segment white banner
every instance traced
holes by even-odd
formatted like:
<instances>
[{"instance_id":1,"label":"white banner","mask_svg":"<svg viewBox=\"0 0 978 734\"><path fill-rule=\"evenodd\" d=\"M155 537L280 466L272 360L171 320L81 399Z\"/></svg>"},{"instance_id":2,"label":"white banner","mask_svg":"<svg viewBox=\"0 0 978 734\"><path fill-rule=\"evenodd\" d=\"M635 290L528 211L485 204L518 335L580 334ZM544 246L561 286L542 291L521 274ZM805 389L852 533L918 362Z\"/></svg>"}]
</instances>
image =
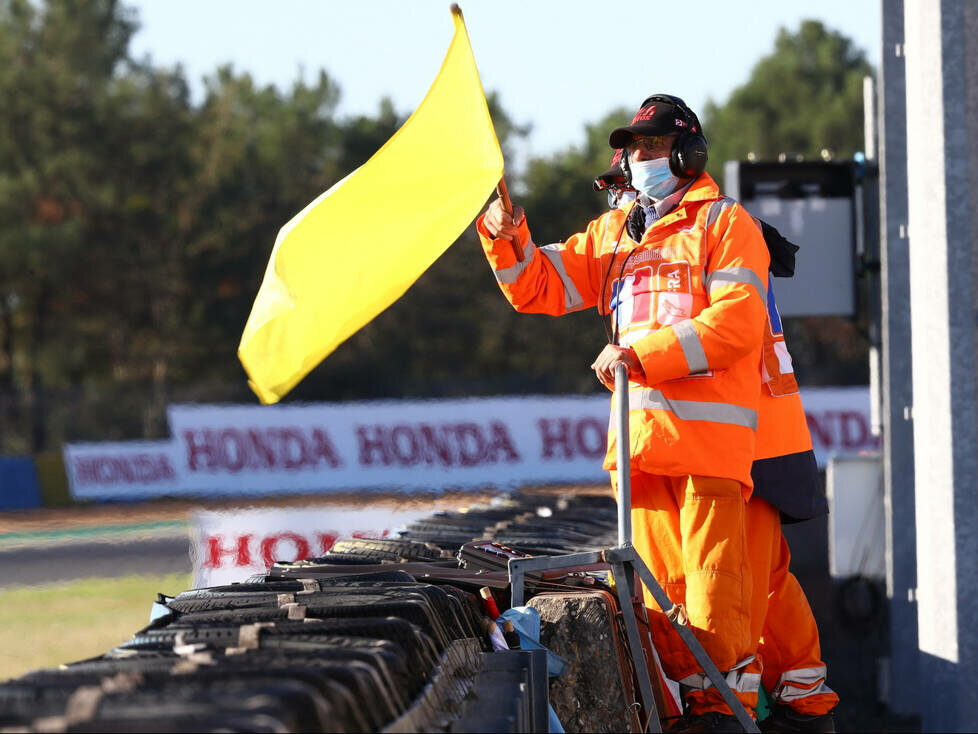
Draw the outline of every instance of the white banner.
<instances>
[{"instance_id":1,"label":"white banner","mask_svg":"<svg viewBox=\"0 0 978 734\"><path fill-rule=\"evenodd\" d=\"M881 438L871 434L870 397L868 386L855 386L850 387L833 387L803 388L801 392L814 450L819 467L824 469L831 455L850 455L880 450Z\"/></svg>"},{"instance_id":2,"label":"white banner","mask_svg":"<svg viewBox=\"0 0 978 734\"><path fill-rule=\"evenodd\" d=\"M504 488L536 483L605 482L608 476L601 468L608 422L609 396L528 397L270 406L246 405L175 405L168 412L172 439L168 442L67 445L64 455L74 496L87 499L126 499L168 494L243 495L371 489L430 490L489 487ZM868 387L808 388L801 391L818 462L823 467L831 454L851 454L879 449L879 438L871 436Z\"/></svg>"},{"instance_id":3,"label":"white banner","mask_svg":"<svg viewBox=\"0 0 978 734\"><path fill-rule=\"evenodd\" d=\"M386 537L411 522L431 514L433 508L398 509L392 506L373 506L365 508L346 505L342 506L313 506L297 508L272 508L231 511L198 511L193 514L191 550L195 588L228 584L243 581L253 574L262 573L275 561L292 561L319 556L329 551L337 539L353 537Z\"/></svg>"},{"instance_id":4,"label":"white banner","mask_svg":"<svg viewBox=\"0 0 978 734\"><path fill-rule=\"evenodd\" d=\"M288 487L293 490L338 490L370 487L407 490L514 486L531 482L573 482L602 481L606 476L600 465L605 452L609 397L514 397L459 400L385 402L260 407L256 406L176 405L169 409L170 427L180 453L179 470L190 488L204 492L266 493Z\"/></svg>"},{"instance_id":5,"label":"white banner","mask_svg":"<svg viewBox=\"0 0 978 734\"><path fill-rule=\"evenodd\" d=\"M71 444L64 446L64 464L71 494L77 500L140 499L185 493L186 485L177 469L179 457L177 444L171 440Z\"/></svg>"}]
</instances>

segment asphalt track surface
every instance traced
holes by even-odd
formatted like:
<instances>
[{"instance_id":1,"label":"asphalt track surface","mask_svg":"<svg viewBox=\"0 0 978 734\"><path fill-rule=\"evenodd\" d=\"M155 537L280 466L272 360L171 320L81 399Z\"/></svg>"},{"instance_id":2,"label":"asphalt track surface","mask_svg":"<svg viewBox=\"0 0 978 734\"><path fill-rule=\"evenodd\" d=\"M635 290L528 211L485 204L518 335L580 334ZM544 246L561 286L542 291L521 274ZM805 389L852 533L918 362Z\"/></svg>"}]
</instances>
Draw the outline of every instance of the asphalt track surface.
<instances>
[{"instance_id":1,"label":"asphalt track surface","mask_svg":"<svg viewBox=\"0 0 978 734\"><path fill-rule=\"evenodd\" d=\"M191 569L189 537L176 535L165 537L141 538L121 540L98 540L51 544L41 546L0 549L0 587L44 584L93 577L109 578L136 574L157 575L175 573L189 573Z\"/></svg>"}]
</instances>

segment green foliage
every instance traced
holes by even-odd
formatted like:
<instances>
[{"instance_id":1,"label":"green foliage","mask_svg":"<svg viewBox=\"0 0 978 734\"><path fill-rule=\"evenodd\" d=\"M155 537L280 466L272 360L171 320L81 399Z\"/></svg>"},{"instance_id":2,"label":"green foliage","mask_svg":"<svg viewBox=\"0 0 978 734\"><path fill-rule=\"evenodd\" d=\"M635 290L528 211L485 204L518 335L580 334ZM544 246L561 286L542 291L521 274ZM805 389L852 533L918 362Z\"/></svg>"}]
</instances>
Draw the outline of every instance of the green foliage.
<instances>
[{"instance_id":1,"label":"green foliage","mask_svg":"<svg viewBox=\"0 0 978 734\"><path fill-rule=\"evenodd\" d=\"M196 135L190 146L195 172L186 202L188 231L184 246L187 317L184 323L193 325L192 352L183 363L178 383L224 382L238 377L236 359L215 359L215 355L234 355L279 228L347 172L349 149L342 145L345 133L333 118L340 91L324 72L311 86L298 81L287 95L271 87L257 88L248 74L236 76L230 68L222 68L208 81L206 98L195 114ZM360 134L359 120L354 133Z\"/></svg>"},{"instance_id":2,"label":"green foliage","mask_svg":"<svg viewBox=\"0 0 978 734\"><path fill-rule=\"evenodd\" d=\"M0 311L3 334L0 356L0 389L6 393L0 407L0 421L21 428L12 445L41 446L48 442L44 386L81 377L88 371L87 346L74 340L83 339L89 296L70 286L108 243L100 235L117 204L109 169L117 152L107 145L114 122L111 102L134 23L112 0L53 3L37 8L26 0L11 0L0 7L0 96L5 102L0 115L0 223L0 291L5 296Z\"/></svg>"},{"instance_id":3,"label":"green foliage","mask_svg":"<svg viewBox=\"0 0 978 734\"><path fill-rule=\"evenodd\" d=\"M286 90L256 84L250 75L225 66L214 71L198 104L191 101L183 72L132 59L128 50L138 19L116 0L0 0L0 337L0 452L24 452L58 446L63 441L165 436L165 405L181 401L255 401L234 355L278 230L316 196L372 156L406 119L383 99L374 114L338 119L339 88L325 71ZM600 391L588 367L607 337L594 311L558 318L517 315L501 296L471 227L399 301L345 343L292 392L289 401ZM865 60L847 39L807 22L796 35L781 33L775 52L759 63L751 80L724 105L710 104L706 116L712 160L785 148L810 153L827 146L847 155L862 141L858 115ZM528 160L522 179L506 174L518 204L525 206L536 242L552 242L580 230L608 204L590 185L609 164L608 131L629 119L630 110L615 110L586 127L581 144L556 154ZM513 159L512 144L530 129L509 116L494 93L487 99L507 160ZM844 359L813 338L795 348L813 360Z\"/></svg>"},{"instance_id":4,"label":"green foliage","mask_svg":"<svg viewBox=\"0 0 978 734\"><path fill-rule=\"evenodd\" d=\"M825 149L837 159L849 159L864 147L863 102L863 78L873 72L863 53L848 38L816 21L803 21L796 32L781 29L772 52L755 65L747 82L732 92L725 103L708 102L701 118L710 143L709 171L722 182L723 164L729 160L745 160L751 152L760 160L777 160L780 153L816 161ZM868 380L868 329L864 313L857 322L840 318L797 318L784 320L787 340L795 361L797 375L804 384L865 384ZM797 281L787 281L780 289L799 287Z\"/></svg>"},{"instance_id":5,"label":"green foliage","mask_svg":"<svg viewBox=\"0 0 978 734\"><path fill-rule=\"evenodd\" d=\"M560 241L575 232L583 231L588 221L602 213L608 207L607 194L593 192L592 181L609 167L613 151L608 144L609 131L628 122L632 116L626 109L617 109L610 112L600 120L585 127L585 140L583 145L550 156L531 159L523 183L528 192L524 198L525 208L532 216L529 222L533 230L535 240L542 243Z\"/></svg>"},{"instance_id":6,"label":"green foliage","mask_svg":"<svg viewBox=\"0 0 978 734\"><path fill-rule=\"evenodd\" d=\"M745 160L750 152L760 160L776 160L781 152L804 155L809 160L818 158L822 149L830 150L836 157L849 158L863 147L862 98L863 78L873 72L863 52L842 34L828 29L818 21L802 21L796 33L781 28L772 52L755 65L747 82L733 91L725 103L708 102L701 116L710 144L710 172L721 173L726 160Z\"/></svg>"}]
</instances>

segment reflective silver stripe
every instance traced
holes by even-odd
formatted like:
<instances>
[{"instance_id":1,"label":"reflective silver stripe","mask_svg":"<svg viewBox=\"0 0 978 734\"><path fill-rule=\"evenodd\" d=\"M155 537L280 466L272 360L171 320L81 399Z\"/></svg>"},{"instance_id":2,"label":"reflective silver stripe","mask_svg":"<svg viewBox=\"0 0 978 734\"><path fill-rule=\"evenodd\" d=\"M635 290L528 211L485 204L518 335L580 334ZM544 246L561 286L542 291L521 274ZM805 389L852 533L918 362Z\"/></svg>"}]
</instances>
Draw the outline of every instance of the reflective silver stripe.
<instances>
[{"instance_id":1,"label":"reflective silver stripe","mask_svg":"<svg viewBox=\"0 0 978 734\"><path fill-rule=\"evenodd\" d=\"M802 689L793 687L790 683L786 683L778 689L774 699L785 702L800 699L811 696L825 694L832 694L835 692L822 681L816 686L810 689Z\"/></svg>"},{"instance_id":2,"label":"reflective silver stripe","mask_svg":"<svg viewBox=\"0 0 978 734\"><path fill-rule=\"evenodd\" d=\"M757 411L728 403L681 400L670 400L659 390L644 388L629 391L629 409L664 410L670 411L683 420L695 420L715 422L757 429Z\"/></svg>"},{"instance_id":3,"label":"reflective silver stripe","mask_svg":"<svg viewBox=\"0 0 978 734\"><path fill-rule=\"evenodd\" d=\"M821 694L830 694L834 692L824 683L827 671L825 666L818 666L809 668L799 669L785 672L780 678L773 692L775 698L779 701L790 701Z\"/></svg>"},{"instance_id":4,"label":"reflective silver stripe","mask_svg":"<svg viewBox=\"0 0 978 734\"><path fill-rule=\"evenodd\" d=\"M706 286L709 293L715 287L720 287L733 283L742 283L753 285L766 304L767 296L766 285L750 268L735 267L716 270L706 275ZM711 204L707 217L706 229L712 227L722 212L736 204L735 200L729 197L725 197ZM760 228L759 219L755 220Z\"/></svg>"},{"instance_id":5,"label":"reflective silver stripe","mask_svg":"<svg viewBox=\"0 0 978 734\"><path fill-rule=\"evenodd\" d=\"M745 673L737 675L736 684L730 684L730 677L735 674L732 673L728 675L728 683L733 690L744 693L756 693L759 689L761 679L761 675L756 673Z\"/></svg>"},{"instance_id":6,"label":"reflective silver stripe","mask_svg":"<svg viewBox=\"0 0 978 734\"><path fill-rule=\"evenodd\" d=\"M709 366L702 343L691 321L688 319L671 325L678 338L689 367L689 374L703 373L708 370Z\"/></svg>"},{"instance_id":7,"label":"reflective silver stripe","mask_svg":"<svg viewBox=\"0 0 978 734\"><path fill-rule=\"evenodd\" d=\"M560 252L561 244L550 244L539 248L541 251L553 265L560 278L564 288L565 298L565 311L572 311L578 309L583 306L584 301L575 285L568 275L562 260Z\"/></svg>"},{"instance_id":8,"label":"reflective silver stripe","mask_svg":"<svg viewBox=\"0 0 978 734\"><path fill-rule=\"evenodd\" d=\"M741 669L754 659L754 655L737 664L737 665L724 675L727 683L732 690L743 693L754 693L759 691L761 675L757 673L744 673ZM704 673L695 673L678 681L681 689L704 690L714 687L713 683Z\"/></svg>"},{"instance_id":9,"label":"reflective silver stripe","mask_svg":"<svg viewBox=\"0 0 978 734\"><path fill-rule=\"evenodd\" d=\"M767 300L767 292L765 284L752 269L744 267L732 267L714 270L706 275L706 286L708 291L734 283L746 284L753 286L765 304Z\"/></svg>"},{"instance_id":10,"label":"reflective silver stripe","mask_svg":"<svg viewBox=\"0 0 978 734\"><path fill-rule=\"evenodd\" d=\"M707 229L712 227L722 212L734 205L736 201L729 197L724 197L712 203L708 212L706 226Z\"/></svg>"},{"instance_id":11,"label":"reflective silver stripe","mask_svg":"<svg viewBox=\"0 0 978 734\"><path fill-rule=\"evenodd\" d=\"M493 271L498 282L504 284L510 284L515 282L523 271L529 264L533 258L533 254L536 248L532 241L529 237L523 251L524 257L524 262L517 262L512 266Z\"/></svg>"}]
</instances>

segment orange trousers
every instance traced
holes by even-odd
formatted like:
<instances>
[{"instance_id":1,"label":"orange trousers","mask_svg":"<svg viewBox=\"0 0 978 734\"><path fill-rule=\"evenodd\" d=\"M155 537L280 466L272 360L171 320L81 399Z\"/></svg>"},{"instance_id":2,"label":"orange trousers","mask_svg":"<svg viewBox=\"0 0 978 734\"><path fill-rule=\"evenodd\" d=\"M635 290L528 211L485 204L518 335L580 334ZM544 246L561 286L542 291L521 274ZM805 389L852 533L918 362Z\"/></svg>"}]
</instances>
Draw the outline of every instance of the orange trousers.
<instances>
[{"instance_id":1,"label":"orange trousers","mask_svg":"<svg viewBox=\"0 0 978 734\"><path fill-rule=\"evenodd\" d=\"M732 671L726 678L737 696L750 710L756 706L759 678L777 700L804 714L817 715L829 712L838 703L838 696L826 686L816 622L798 580L789 572L790 552L781 530L779 512L766 501L755 497L744 503L742 485L733 480L696 476L674 477L636 473L632 475L633 545L673 603L684 604L691 628L721 672ZM702 676L697 663L649 592L643 588L655 642L664 670L671 679L685 683ZM731 713L713 687L695 688L686 693L686 701L693 713L716 711Z\"/></svg>"},{"instance_id":2,"label":"orange trousers","mask_svg":"<svg viewBox=\"0 0 978 734\"><path fill-rule=\"evenodd\" d=\"M789 571L790 551L781 530L780 514L769 502L753 496L747 504L747 531L751 568L754 585L751 609L751 638L759 640L757 653L763 665L762 682L766 690L772 692L776 702L787 705L802 714L821 715L830 712L838 702L838 696L825 685L826 667L820 656L820 646L817 625L806 597L798 581Z\"/></svg>"},{"instance_id":3,"label":"orange trousers","mask_svg":"<svg viewBox=\"0 0 978 734\"><path fill-rule=\"evenodd\" d=\"M731 671L726 677L732 689L750 711L756 706L761 666L755 655L759 635L751 630L752 580L743 485L734 480L695 476L675 477L635 473L631 475L633 543L638 553L674 604L684 604L690 627L721 672ZM712 711L731 713L715 688L704 684L702 671L649 592L643 587L653 636L666 675L688 687L685 699L692 713L700 714Z\"/></svg>"}]
</instances>

